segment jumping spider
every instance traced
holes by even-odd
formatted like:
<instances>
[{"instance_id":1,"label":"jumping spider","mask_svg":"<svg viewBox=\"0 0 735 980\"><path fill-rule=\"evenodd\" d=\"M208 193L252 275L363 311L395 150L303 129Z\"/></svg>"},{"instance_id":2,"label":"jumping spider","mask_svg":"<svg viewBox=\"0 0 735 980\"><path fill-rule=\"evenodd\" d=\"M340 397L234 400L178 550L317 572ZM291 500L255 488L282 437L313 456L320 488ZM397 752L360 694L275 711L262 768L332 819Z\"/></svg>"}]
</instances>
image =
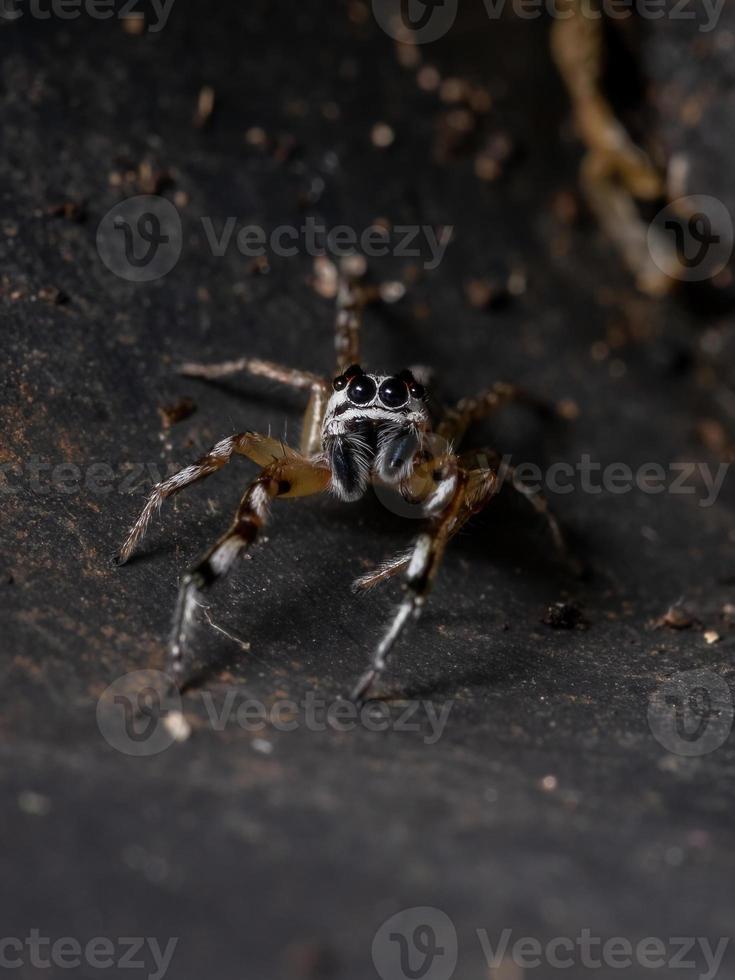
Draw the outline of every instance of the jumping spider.
<instances>
[{"instance_id":1,"label":"jumping spider","mask_svg":"<svg viewBox=\"0 0 735 980\"><path fill-rule=\"evenodd\" d=\"M427 522L409 552L399 554L353 583L358 592L404 572L404 597L373 655L372 664L355 685L351 698L361 703L386 667L388 656L409 620L420 615L449 540L488 503L500 486L499 459L494 451L454 453L469 425L515 400L539 409L545 408L514 385L498 384L446 411L434 427L421 368L392 375L370 374L359 367L359 337L364 307L373 296L357 278L342 275L338 287L335 332L337 374L332 382L313 374L257 359L244 358L216 365L185 364L180 372L189 377L218 379L245 371L310 393L298 451L269 436L246 432L223 439L196 462L155 486L119 554L118 563L126 562L145 533L152 517L165 499L222 468L236 453L247 457L263 468L244 493L231 527L181 580L169 649L169 672L178 685L185 683L185 650L202 592L229 571L238 557L252 544L266 521L272 499L304 497L328 491L347 503L360 499L371 484L393 487L406 500L420 506ZM522 483L511 482L546 519L557 547L563 550L561 530L540 494L531 493Z\"/></svg>"}]
</instances>

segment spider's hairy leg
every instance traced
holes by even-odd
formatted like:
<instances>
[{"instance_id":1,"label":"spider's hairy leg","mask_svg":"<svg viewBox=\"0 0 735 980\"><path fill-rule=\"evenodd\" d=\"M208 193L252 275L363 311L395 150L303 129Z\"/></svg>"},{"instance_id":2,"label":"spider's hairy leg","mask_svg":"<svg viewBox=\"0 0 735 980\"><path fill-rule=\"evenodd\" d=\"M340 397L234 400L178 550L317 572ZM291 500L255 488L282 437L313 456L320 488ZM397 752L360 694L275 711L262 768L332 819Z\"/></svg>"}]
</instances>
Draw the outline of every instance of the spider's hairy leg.
<instances>
[{"instance_id":1,"label":"spider's hairy leg","mask_svg":"<svg viewBox=\"0 0 735 980\"><path fill-rule=\"evenodd\" d=\"M298 454L278 440L252 432L246 432L223 439L195 462L153 487L140 515L130 531L117 559L119 564L125 563L145 534L153 515L157 512L164 500L200 480L216 472L229 462L233 454L244 455L263 467L275 459L292 457Z\"/></svg>"},{"instance_id":2,"label":"spider's hairy leg","mask_svg":"<svg viewBox=\"0 0 735 980\"><path fill-rule=\"evenodd\" d=\"M187 639L198 606L202 605L201 594L229 571L237 558L253 544L268 517L270 504L273 499L303 497L320 493L329 488L330 472L325 463L299 457L276 460L265 467L244 493L232 524L228 530L205 555L181 580L169 647L169 670L178 685L185 679L183 673Z\"/></svg>"},{"instance_id":3,"label":"spider's hairy leg","mask_svg":"<svg viewBox=\"0 0 735 980\"><path fill-rule=\"evenodd\" d=\"M244 372L301 390L310 390L310 396L303 420L300 450L305 455L311 455L319 452L321 439L321 429L327 404L331 393L331 388L327 380L313 373L283 366L269 361L253 358L241 358L216 364L185 363L179 368L179 372L185 376L211 380L221 379L237 373Z\"/></svg>"},{"instance_id":4,"label":"spider's hairy leg","mask_svg":"<svg viewBox=\"0 0 735 980\"><path fill-rule=\"evenodd\" d=\"M553 415L553 408L542 400L535 397L520 387L509 383L500 382L474 396L462 398L453 408L449 408L437 428L438 436L456 444L460 442L469 426L490 416L505 406L512 403L522 404L545 416Z\"/></svg>"},{"instance_id":5,"label":"spider's hairy leg","mask_svg":"<svg viewBox=\"0 0 735 980\"><path fill-rule=\"evenodd\" d=\"M478 461L478 457L487 463L488 450L481 454L463 454L460 458L460 464L467 472L467 483L462 506L455 518L449 531L449 540L457 533L476 510L484 506L499 487L500 483L494 462L501 463L497 454L492 453L493 467L487 465L472 470L472 465ZM451 490L451 484L444 477L444 472L441 468L436 472L436 461L431 460L432 473L428 472L426 463L420 465L412 476L407 489L409 496L421 496L428 511L441 503L441 495L447 487ZM410 564L412 551L400 553L386 560L375 568L354 580L351 587L354 593L364 593L405 571Z\"/></svg>"},{"instance_id":6,"label":"spider's hairy leg","mask_svg":"<svg viewBox=\"0 0 735 980\"><path fill-rule=\"evenodd\" d=\"M243 372L302 390L307 390L316 385L326 385L326 380L311 372L296 369L258 358L241 358L215 364L185 363L179 367L179 373L185 376L199 378L206 380L217 380Z\"/></svg>"},{"instance_id":7,"label":"spider's hairy leg","mask_svg":"<svg viewBox=\"0 0 735 980\"><path fill-rule=\"evenodd\" d=\"M317 454L321 450L323 422L331 393L331 386L325 381L320 381L312 385L310 398L303 417L300 444L300 450L303 455L310 456Z\"/></svg>"},{"instance_id":8,"label":"spider's hairy leg","mask_svg":"<svg viewBox=\"0 0 735 980\"><path fill-rule=\"evenodd\" d=\"M475 513L484 508L506 479L511 488L524 497L539 515L544 518L555 546L560 555L575 573L579 574L582 570L579 562L571 555L560 524L540 490L533 489L517 478L517 468L505 460L501 460L497 453L489 448L463 453L460 458L462 466L469 470L470 487L474 481L476 487L475 498L471 508L458 525L457 530ZM487 491L482 487L487 474L492 474L492 482L487 482Z\"/></svg>"},{"instance_id":9,"label":"spider's hairy leg","mask_svg":"<svg viewBox=\"0 0 735 980\"><path fill-rule=\"evenodd\" d=\"M336 300L335 333L336 375L341 375L350 365L360 363L360 333L362 325L364 308L371 297L370 291L360 284L358 277L350 274L348 269L343 267L340 271Z\"/></svg>"},{"instance_id":10,"label":"spider's hairy leg","mask_svg":"<svg viewBox=\"0 0 735 980\"><path fill-rule=\"evenodd\" d=\"M414 544L405 574L404 585L405 595L383 637L375 650L370 668L364 673L351 693L351 699L358 703L363 702L386 667L389 655L410 619L416 619L421 613L435 578L454 525L461 512L466 496L468 474L460 468L452 467L442 481L451 484L451 492L445 492L442 486L439 496L446 501L442 509L431 521L426 530L419 534Z\"/></svg>"}]
</instances>

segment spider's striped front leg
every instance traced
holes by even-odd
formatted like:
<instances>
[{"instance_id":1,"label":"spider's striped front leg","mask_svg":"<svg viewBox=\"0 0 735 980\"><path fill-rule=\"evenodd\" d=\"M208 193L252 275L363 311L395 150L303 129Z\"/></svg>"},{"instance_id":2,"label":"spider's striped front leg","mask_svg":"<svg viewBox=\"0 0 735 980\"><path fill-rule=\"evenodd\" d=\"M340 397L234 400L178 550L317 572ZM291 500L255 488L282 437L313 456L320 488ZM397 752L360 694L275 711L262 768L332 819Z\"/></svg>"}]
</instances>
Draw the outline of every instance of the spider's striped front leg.
<instances>
[{"instance_id":1,"label":"spider's striped front leg","mask_svg":"<svg viewBox=\"0 0 735 980\"><path fill-rule=\"evenodd\" d=\"M253 544L267 519L271 501L278 497L291 498L308 496L328 490L331 473L324 463L300 457L278 460L265 467L247 489L241 500L232 525L207 553L182 579L174 619L169 650L169 671L179 685L183 679L183 672L186 643L196 610L201 603L201 593L229 571L237 558Z\"/></svg>"},{"instance_id":2,"label":"spider's striped front leg","mask_svg":"<svg viewBox=\"0 0 735 980\"><path fill-rule=\"evenodd\" d=\"M351 700L360 703L364 701L374 683L378 680L384 670L393 647L411 618L417 619L420 615L435 578L448 541L465 502L468 482L468 473L456 465L456 457L447 457L447 472L437 484L434 496L443 501L443 507L439 514L432 519L427 529L419 534L414 544L405 573L404 585L405 595L390 624L374 653L371 667L363 674L351 694Z\"/></svg>"},{"instance_id":3,"label":"spider's striped front leg","mask_svg":"<svg viewBox=\"0 0 735 980\"><path fill-rule=\"evenodd\" d=\"M132 528L117 558L117 564L125 564L145 534L153 516L161 506L164 500L219 470L229 462L233 454L243 455L262 466L266 465L276 459L298 456L296 451L284 445L281 441L252 432L245 432L221 440L193 464L189 465L153 487L141 513Z\"/></svg>"}]
</instances>

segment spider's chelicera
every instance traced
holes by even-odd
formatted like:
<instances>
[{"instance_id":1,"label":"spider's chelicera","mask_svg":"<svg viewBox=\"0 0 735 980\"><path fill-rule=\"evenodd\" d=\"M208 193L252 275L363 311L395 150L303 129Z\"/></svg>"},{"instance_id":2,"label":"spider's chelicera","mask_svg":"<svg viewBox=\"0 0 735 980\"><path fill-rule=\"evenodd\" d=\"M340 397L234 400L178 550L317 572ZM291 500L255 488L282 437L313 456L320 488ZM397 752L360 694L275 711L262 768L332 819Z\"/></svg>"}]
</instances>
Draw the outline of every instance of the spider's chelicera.
<instances>
[{"instance_id":1,"label":"spider's chelicera","mask_svg":"<svg viewBox=\"0 0 735 980\"><path fill-rule=\"evenodd\" d=\"M359 336L363 310L370 294L356 280L342 276L338 293L335 338L338 374L331 382L315 374L248 357L216 365L186 364L180 371L190 377L217 379L243 371L309 392L299 451L271 437L248 431L223 439L196 462L154 487L118 558L125 563L147 530L150 520L165 499L222 468L236 454L246 456L263 468L245 491L231 526L181 581L169 649L169 671L178 685L186 684L186 653L202 592L230 570L237 558L253 543L268 517L271 500L331 492L346 503L359 499L371 485L389 486L420 509L427 522L409 551L398 555L355 581L354 590L365 590L402 572L405 595L373 652L372 662L351 693L354 700L363 701L386 666L388 656L409 621L420 614L449 540L490 500L499 487L499 456L491 450L458 453L456 449L470 424L489 415L512 399L545 409L515 386L500 383L472 398L467 397L435 419L430 411L426 387L428 371L416 368L391 375L366 373L359 365ZM546 518L558 548L563 549L562 533L540 494L527 492L522 484L513 483Z\"/></svg>"}]
</instances>

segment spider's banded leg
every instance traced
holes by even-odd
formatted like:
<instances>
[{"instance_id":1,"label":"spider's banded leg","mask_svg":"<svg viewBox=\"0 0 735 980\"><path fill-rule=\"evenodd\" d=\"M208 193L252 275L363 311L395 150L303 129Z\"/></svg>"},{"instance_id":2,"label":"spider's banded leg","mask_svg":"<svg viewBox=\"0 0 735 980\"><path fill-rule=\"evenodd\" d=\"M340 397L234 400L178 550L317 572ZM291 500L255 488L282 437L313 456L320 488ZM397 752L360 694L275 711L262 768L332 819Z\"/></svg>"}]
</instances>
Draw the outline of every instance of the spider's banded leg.
<instances>
[{"instance_id":1,"label":"spider's banded leg","mask_svg":"<svg viewBox=\"0 0 735 980\"><path fill-rule=\"evenodd\" d=\"M500 462L500 457L485 450L482 454L466 454L460 458L461 464L467 471L467 484L463 504L449 531L449 539L453 538L475 511L484 507L499 487L500 481L494 464ZM393 556L372 570L357 578L352 584L352 591L357 593L365 592L405 571L411 560L411 551ZM485 460L489 454L494 463L479 469L470 469L471 464L477 462L478 456ZM437 487L435 485L428 496L427 503L435 496ZM464 464L467 458L469 465Z\"/></svg>"},{"instance_id":2,"label":"spider's banded leg","mask_svg":"<svg viewBox=\"0 0 735 980\"><path fill-rule=\"evenodd\" d=\"M461 512L466 492L467 474L460 469L446 478L453 481L453 490L443 511L431 521L428 528L416 538L406 572L404 583L405 595L386 632L375 650L371 666L361 677L351 694L351 700L360 703L365 700L372 686L385 669L389 655L409 620L418 618L422 610L436 575L454 523Z\"/></svg>"},{"instance_id":3,"label":"spider's banded leg","mask_svg":"<svg viewBox=\"0 0 735 980\"><path fill-rule=\"evenodd\" d=\"M437 435L451 443L456 444L460 442L470 424L481 420L493 414L504 406L514 402L525 405L544 415L553 415L553 409L545 402L533 396L520 387L506 383L500 382L475 396L463 398L452 408L448 410L437 428Z\"/></svg>"},{"instance_id":4,"label":"spider's banded leg","mask_svg":"<svg viewBox=\"0 0 735 980\"><path fill-rule=\"evenodd\" d=\"M140 515L130 531L117 559L119 564L126 562L146 532L152 517L160 507L164 500L200 480L216 472L229 462L233 453L245 456L262 466L269 464L272 460L299 456L296 452L278 440L251 432L245 432L222 440L195 462L153 487Z\"/></svg>"},{"instance_id":5,"label":"spider's banded leg","mask_svg":"<svg viewBox=\"0 0 735 980\"><path fill-rule=\"evenodd\" d=\"M501 461L494 450L483 449L470 451L460 456L461 465L469 470L470 487L474 483L477 487L475 501L467 514L460 522L454 533L463 525L470 516L485 507L491 498L500 488L503 482L507 482L512 489L523 496L545 521L555 545L561 557L578 573L581 569L579 562L571 555L560 525L542 492L530 487L517 478L517 469L505 461ZM483 493L482 482L485 474L491 474L493 478L492 482L487 484L487 491ZM474 462L476 468L471 468Z\"/></svg>"},{"instance_id":6,"label":"spider's banded leg","mask_svg":"<svg viewBox=\"0 0 735 980\"><path fill-rule=\"evenodd\" d=\"M321 450L322 440L322 429L327 406L331 393L331 386L321 381L312 386L309 401L303 417L300 444L300 450L303 455L310 456L317 454Z\"/></svg>"},{"instance_id":7,"label":"spider's banded leg","mask_svg":"<svg viewBox=\"0 0 735 980\"><path fill-rule=\"evenodd\" d=\"M178 370L186 376L212 380L227 377L240 372L245 372L302 390L310 390L310 397L304 417L300 447L301 452L305 455L313 455L319 451L321 444L321 427L331 391L330 386L326 380L312 373L282 366L268 361L251 358L243 358L222 363L206 365L191 363L183 364Z\"/></svg>"},{"instance_id":8,"label":"spider's banded leg","mask_svg":"<svg viewBox=\"0 0 735 980\"><path fill-rule=\"evenodd\" d=\"M358 283L355 278L348 275L343 271L340 275L336 301L335 334L336 372L339 376L351 365L360 363L360 331L362 326L363 312L368 299L368 291Z\"/></svg>"},{"instance_id":9,"label":"spider's banded leg","mask_svg":"<svg viewBox=\"0 0 735 980\"><path fill-rule=\"evenodd\" d=\"M185 363L179 367L179 373L188 377L201 378L207 380L217 380L243 372L302 390L307 390L316 385L326 385L326 381L314 373L292 368L269 361L256 358L242 358L215 364Z\"/></svg>"},{"instance_id":10,"label":"spider's banded leg","mask_svg":"<svg viewBox=\"0 0 735 980\"><path fill-rule=\"evenodd\" d=\"M327 467L302 458L278 460L265 467L247 489L241 500L234 520L229 529L194 567L185 575L181 581L169 648L169 671L178 684L183 680L184 658L187 636L203 591L228 572L240 554L256 540L259 531L266 522L271 501L279 497L290 498L303 497L323 492L328 488L331 473Z\"/></svg>"}]
</instances>

